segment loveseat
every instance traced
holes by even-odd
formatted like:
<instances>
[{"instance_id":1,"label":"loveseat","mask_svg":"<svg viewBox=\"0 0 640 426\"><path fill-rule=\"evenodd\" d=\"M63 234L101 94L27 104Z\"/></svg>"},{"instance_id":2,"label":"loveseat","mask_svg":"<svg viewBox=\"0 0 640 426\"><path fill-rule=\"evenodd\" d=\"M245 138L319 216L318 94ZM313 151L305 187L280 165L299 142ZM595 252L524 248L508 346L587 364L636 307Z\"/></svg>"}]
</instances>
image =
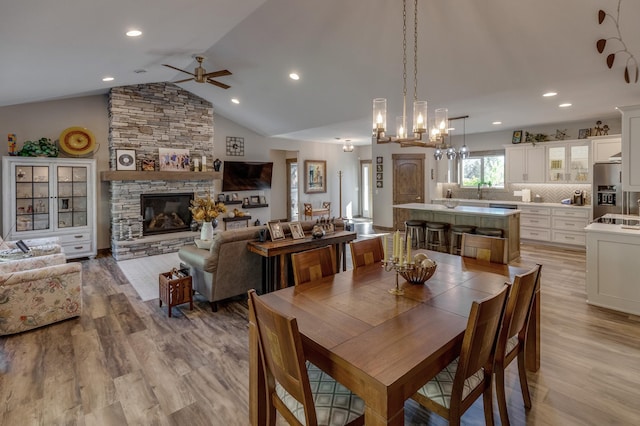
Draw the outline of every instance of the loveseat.
<instances>
[{"instance_id":1,"label":"loveseat","mask_svg":"<svg viewBox=\"0 0 640 426\"><path fill-rule=\"evenodd\" d=\"M0 262L0 335L12 334L36 328L80 315L82 310L82 267L80 263L66 263L65 255L61 253Z\"/></svg>"},{"instance_id":2,"label":"loveseat","mask_svg":"<svg viewBox=\"0 0 640 426\"><path fill-rule=\"evenodd\" d=\"M194 245L188 245L179 249L179 258L189 267L192 278L193 288L210 302L213 312L217 311L217 302L233 297L246 294L249 289L262 290L262 257L247 250L247 242L258 239L259 231L266 228L265 226L250 226L252 227L221 231L214 234L209 250L199 248ZM304 231L308 235L316 221L301 222ZM336 221L335 230L344 230L343 221ZM289 228L285 225L283 226L286 236L290 238Z\"/></svg>"}]
</instances>

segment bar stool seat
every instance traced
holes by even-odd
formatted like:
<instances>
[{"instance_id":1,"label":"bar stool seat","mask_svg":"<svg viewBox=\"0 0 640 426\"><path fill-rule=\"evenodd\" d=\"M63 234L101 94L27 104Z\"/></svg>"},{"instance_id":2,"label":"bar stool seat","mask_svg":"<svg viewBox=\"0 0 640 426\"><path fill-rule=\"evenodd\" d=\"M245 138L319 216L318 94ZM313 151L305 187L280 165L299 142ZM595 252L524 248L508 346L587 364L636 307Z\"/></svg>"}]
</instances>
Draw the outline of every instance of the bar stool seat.
<instances>
[{"instance_id":1,"label":"bar stool seat","mask_svg":"<svg viewBox=\"0 0 640 426\"><path fill-rule=\"evenodd\" d=\"M412 248L418 248L425 247L425 229L426 221L422 220L406 220L405 223L405 237L411 239L411 244Z\"/></svg>"},{"instance_id":2,"label":"bar stool seat","mask_svg":"<svg viewBox=\"0 0 640 426\"><path fill-rule=\"evenodd\" d=\"M448 223L436 222L426 222L426 234L427 248L432 250L448 252L447 238L446 238L449 225Z\"/></svg>"},{"instance_id":3,"label":"bar stool seat","mask_svg":"<svg viewBox=\"0 0 640 426\"><path fill-rule=\"evenodd\" d=\"M461 254L461 240L462 234L467 233L475 233L475 227L468 225L452 225L450 229L451 233L450 238L450 243L449 250L451 254Z\"/></svg>"},{"instance_id":4,"label":"bar stool seat","mask_svg":"<svg viewBox=\"0 0 640 426\"><path fill-rule=\"evenodd\" d=\"M503 237L503 231L502 229L494 228L476 228L476 229L475 233L481 235L496 237Z\"/></svg>"}]
</instances>

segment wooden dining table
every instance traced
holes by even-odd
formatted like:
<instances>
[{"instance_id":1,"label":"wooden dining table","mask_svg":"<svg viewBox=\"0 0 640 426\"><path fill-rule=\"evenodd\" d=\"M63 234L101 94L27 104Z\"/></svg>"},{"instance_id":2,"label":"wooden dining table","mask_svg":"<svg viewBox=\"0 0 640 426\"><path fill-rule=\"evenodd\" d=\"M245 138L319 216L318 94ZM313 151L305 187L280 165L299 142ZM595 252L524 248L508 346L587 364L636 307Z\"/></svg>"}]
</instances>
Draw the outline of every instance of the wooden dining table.
<instances>
[{"instance_id":1,"label":"wooden dining table","mask_svg":"<svg viewBox=\"0 0 640 426\"><path fill-rule=\"evenodd\" d=\"M484 298L497 292L507 281L512 282L515 275L532 269L485 262L444 253L421 250L437 262L436 273L424 284L409 284L400 275L398 284L405 294L396 296L388 291L396 286L396 271L387 271L378 263L309 283L283 289L259 297L271 307L286 315L297 318L306 358L362 398L365 403L365 425L404 425L404 402L458 355L472 301ZM249 326L250 370L250 420L252 425L265 425L267 417L266 383L260 356L254 319L250 318ZM529 370L539 369L539 290L536 299L537 309L533 310L526 347Z\"/></svg>"}]
</instances>

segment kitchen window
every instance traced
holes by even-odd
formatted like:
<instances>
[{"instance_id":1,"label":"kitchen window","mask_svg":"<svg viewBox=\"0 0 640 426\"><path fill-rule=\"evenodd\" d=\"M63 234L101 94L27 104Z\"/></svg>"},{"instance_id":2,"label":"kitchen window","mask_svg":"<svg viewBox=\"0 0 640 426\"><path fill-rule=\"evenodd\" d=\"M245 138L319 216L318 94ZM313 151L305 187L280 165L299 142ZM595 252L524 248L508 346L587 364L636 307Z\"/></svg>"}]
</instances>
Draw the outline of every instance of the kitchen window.
<instances>
[{"instance_id":1,"label":"kitchen window","mask_svg":"<svg viewBox=\"0 0 640 426\"><path fill-rule=\"evenodd\" d=\"M461 187L476 187L481 184L485 184L492 187L503 188L505 179L505 156L504 151L485 151L471 153L469 157L461 160Z\"/></svg>"}]
</instances>

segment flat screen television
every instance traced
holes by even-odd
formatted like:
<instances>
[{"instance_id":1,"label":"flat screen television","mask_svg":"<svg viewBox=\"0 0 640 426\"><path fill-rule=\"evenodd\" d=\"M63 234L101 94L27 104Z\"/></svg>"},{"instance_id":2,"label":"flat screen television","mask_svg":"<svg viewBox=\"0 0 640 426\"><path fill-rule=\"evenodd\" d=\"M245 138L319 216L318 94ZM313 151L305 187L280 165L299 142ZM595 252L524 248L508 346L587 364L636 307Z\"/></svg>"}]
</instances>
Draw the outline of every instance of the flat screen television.
<instances>
[{"instance_id":1,"label":"flat screen television","mask_svg":"<svg viewBox=\"0 0 640 426\"><path fill-rule=\"evenodd\" d=\"M235 191L258 190L269 189L271 186L273 162L247 162L225 161L223 167L223 174L222 191Z\"/></svg>"}]
</instances>

